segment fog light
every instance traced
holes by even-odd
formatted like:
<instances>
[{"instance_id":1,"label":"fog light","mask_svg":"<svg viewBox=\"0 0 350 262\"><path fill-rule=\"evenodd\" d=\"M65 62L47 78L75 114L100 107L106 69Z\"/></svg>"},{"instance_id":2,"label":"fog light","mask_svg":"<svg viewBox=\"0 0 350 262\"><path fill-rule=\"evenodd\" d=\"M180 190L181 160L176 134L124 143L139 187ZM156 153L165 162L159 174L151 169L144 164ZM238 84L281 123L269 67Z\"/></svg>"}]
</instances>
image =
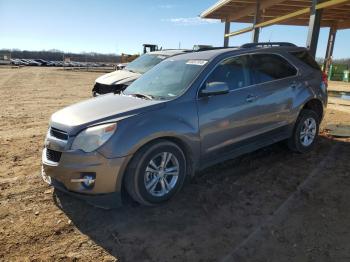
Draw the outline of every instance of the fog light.
<instances>
[{"instance_id":1,"label":"fog light","mask_svg":"<svg viewBox=\"0 0 350 262\"><path fill-rule=\"evenodd\" d=\"M95 174L84 174L83 173L82 178L78 179L71 179L71 182L76 183L81 183L84 188L90 189L94 186L96 177Z\"/></svg>"},{"instance_id":2,"label":"fog light","mask_svg":"<svg viewBox=\"0 0 350 262\"><path fill-rule=\"evenodd\" d=\"M82 183L84 186L89 188L93 186L95 182L95 177L91 175L87 175L83 177L83 181L84 180Z\"/></svg>"}]
</instances>

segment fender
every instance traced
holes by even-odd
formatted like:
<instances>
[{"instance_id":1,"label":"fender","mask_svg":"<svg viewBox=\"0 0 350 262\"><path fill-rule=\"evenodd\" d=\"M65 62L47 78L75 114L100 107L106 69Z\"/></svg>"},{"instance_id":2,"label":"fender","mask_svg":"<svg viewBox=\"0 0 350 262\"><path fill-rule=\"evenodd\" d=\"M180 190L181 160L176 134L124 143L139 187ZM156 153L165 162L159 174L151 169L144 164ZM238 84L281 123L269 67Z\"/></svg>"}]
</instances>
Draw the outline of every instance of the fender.
<instances>
[{"instance_id":1,"label":"fender","mask_svg":"<svg viewBox=\"0 0 350 262\"><path fill-rule=\"evenodd\" d=\"M142 146L156 139L163 138L173 138L179 140L186 145L186 149L189 150L194 162L197 163L200 156L200 139L199 134L197 109L195 105L192 101L169 101L166 106L156 111L152 111L130 117L119 122L116 133L106 145L102 146L98 151L106 157L109 158L123 157L135 154Z\"/></svg>"}]
</instances>

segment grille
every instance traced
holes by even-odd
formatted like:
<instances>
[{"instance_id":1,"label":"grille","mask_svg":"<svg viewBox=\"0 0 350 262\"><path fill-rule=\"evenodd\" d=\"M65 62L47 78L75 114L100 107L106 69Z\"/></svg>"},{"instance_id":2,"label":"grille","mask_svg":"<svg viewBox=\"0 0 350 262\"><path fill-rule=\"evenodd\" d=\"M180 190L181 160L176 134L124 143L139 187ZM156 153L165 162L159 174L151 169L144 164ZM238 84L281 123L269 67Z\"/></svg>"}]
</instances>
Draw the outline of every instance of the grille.
<instances>
[{"instance_id":1,"label":"grille","mask_svg":"<svg viewBox=\"0 0 350 262\"><path fill-rule=\"evenodd\" d=\"M93 89L93 93L100 94L114 93L118 93L123 90L128 86L124 84L121 84L107 85L99 83L95 83L95 85Z\"/></svg>"},{"instance_id":2,"label":"grille","mask_svg":"<svg viewBox=\"0 0 350 262\"><path fill-rule=\"evenodd\" d=\"M68 134L65 132L51 127L50 130L50 135L56 138L63 140L68 140Z\"/></svg>"},{"instance_id":3,"label":"grille","mask_svg":"<svg viewBox=\"0 0 350 262\"><path fill-rule=\"evenodd\" d=\"M59 162L61 157L61 154L63 153L49 149L46 149L46 158L51 161L55 162Z\"/></svg>"}]
</instances>

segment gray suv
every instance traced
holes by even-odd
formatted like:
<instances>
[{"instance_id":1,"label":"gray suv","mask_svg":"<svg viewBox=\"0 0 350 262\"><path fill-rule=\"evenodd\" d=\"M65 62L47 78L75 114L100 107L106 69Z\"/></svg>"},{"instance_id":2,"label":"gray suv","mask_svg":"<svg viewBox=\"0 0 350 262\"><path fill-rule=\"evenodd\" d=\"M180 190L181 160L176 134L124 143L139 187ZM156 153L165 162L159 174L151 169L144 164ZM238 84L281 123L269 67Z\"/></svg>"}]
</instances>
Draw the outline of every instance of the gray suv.
<instances>
[{"instance_id":1,"label":"gray suv","mask_svg":"<svg viewBox=\"0 0 350 262\"><path fill-rule=\"evenodd\" d=\"M224 48L178 55L161 62L134 82L120 95L111 94L84 101L60 110L52 115L42 156L42 176L44 180L58 189L103 207L120 205L122 201L121 192L126 192L136 201L145 205L153 205L166 201L175 195L182 187L186 178L193 176L196 171L219 162L233 158L279 141L286 140L293 151L303 153L310 151L314 145L327 102L327 82L319 67L306 49L286 43L248 44L238 48Z\"/></svg>"}]
</instances>

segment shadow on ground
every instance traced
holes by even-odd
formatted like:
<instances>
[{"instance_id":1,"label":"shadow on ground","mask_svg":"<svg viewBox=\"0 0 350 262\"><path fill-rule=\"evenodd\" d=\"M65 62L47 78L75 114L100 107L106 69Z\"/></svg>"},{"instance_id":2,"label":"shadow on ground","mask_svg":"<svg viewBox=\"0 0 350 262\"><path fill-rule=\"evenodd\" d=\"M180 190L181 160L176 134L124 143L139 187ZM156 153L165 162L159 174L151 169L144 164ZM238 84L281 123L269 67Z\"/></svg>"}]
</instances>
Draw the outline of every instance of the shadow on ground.
<instances>
[{"instance_id":1,"label":"shadow on ground","mask_svg":"<svg viewBox=\"0 0 350 262\"><path fill-rule=\"evenodd\" d=\"M315 169L335 143L340 143L326 137L321 137L313 152L303 155L292 153L281 143L262 149L234 160L228 161L200 172L174 199L159 207L126 206L112 210L104 210L96 208L62 193L55 191L54 197L57 204L69 217L77 228L106 250L113 256L124 261L213 261L222 258L251 233L267 216L271 215L306 178Z\"/></svg>"}]
</instances>

